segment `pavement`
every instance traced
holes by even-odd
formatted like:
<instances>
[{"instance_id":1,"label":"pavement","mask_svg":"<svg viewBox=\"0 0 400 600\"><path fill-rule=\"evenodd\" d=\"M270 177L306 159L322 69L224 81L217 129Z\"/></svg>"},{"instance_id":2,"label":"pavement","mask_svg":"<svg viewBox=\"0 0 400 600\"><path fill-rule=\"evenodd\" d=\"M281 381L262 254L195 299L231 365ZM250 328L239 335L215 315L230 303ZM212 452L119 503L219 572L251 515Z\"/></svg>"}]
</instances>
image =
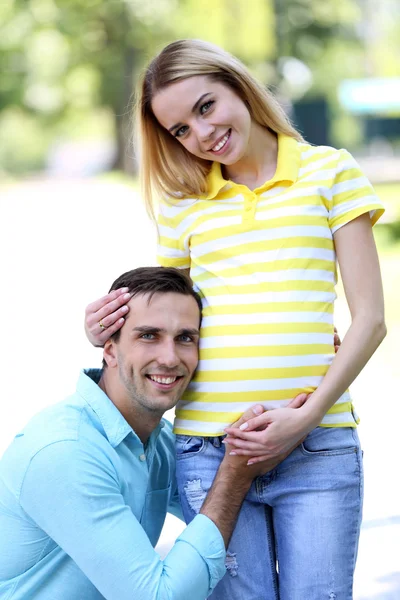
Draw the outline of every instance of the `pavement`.
<instances>
[{"instance_id":1,"label":"pavement","mask_svg":"<svg viewBox=\"0 0 400 600\"><path fill-rule=\"evenodd\" d=\"M38 179L0 189L0 254L2 258L0 330L3 334L0 355L2 367L2 418L0 424L0 454L27 420L42 407L60 400L73 390L79 370L84 366L96 366L101 364L101 352L88 344L83 333L83 318L85 305L101 296L119 274L137 266L155 263L155 232L135 191L122 185L96 180ZM365 507L355 584L354 600L400 600L400 498L397 471L400 406L398 398L400 379L396 346L400 331L393 328L384 343L391 352L379 351L353 386L353 394L358 412L362 419L359 431L365 453ZM157 549L164 556L183 527L174 517L168 517ZM349 320L344 301L340 298L334 318L342 335ZM390 284L390 272L383 275Z\"/></svg>"}]
</instances>

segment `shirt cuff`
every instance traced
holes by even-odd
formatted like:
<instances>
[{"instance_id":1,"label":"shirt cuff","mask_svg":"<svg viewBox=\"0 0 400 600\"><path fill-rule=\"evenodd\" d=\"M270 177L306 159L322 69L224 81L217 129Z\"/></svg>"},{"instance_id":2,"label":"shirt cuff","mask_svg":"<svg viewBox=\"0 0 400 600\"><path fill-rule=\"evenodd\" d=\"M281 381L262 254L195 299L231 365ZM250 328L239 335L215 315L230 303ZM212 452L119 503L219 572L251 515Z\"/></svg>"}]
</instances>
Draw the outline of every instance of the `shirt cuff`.
<instances>
[{"instance_id":1,"label":"shirt cuff","mask_svg":"<svg viewBox=\"0 0 400 600\"><path fill-rule=\"evenodd\" d=\"M224 575L226 571L225 566L226 551L223 539L219 530L210 518L199 513L184 530L181 535L177 538L176 542L181 541L188 543L196 550L206 563L208 568L210 585L209 590L209 594Z\"/></svg>"}]
</instances>

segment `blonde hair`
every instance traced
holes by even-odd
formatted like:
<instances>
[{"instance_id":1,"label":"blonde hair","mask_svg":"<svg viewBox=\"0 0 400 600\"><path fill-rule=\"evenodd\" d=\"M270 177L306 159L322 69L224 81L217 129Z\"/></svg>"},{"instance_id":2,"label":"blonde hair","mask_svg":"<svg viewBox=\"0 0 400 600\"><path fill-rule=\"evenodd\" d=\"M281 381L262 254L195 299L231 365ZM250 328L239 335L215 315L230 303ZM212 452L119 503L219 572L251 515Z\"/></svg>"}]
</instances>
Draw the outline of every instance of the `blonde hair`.
<instances>
[{"instance_id":1,"label":"blonde hair","mask_svg":"<svg viewBox=\"0 0 400 600\"><path fill-rule=\"evenodd\" d=\"M268 128L273 132L287 135L301 141L302 137L292 125L281 107L272 94L254 79L246 67L235 57L213 44L199 40L178 40L168 45L151 62L144 73L136 107L137 124L140 144L141 179L142 189L147 209L154 217L154 193L174 197L187 197L204 195L207 191L207 176L213 162L201 159L191 154L181 145L179 141L159 124L153 112L151 104L155 94L171 84L195 76L206 76L231 88L246 104L253 119L259 124Z\"/></svg>"}]
</instances>

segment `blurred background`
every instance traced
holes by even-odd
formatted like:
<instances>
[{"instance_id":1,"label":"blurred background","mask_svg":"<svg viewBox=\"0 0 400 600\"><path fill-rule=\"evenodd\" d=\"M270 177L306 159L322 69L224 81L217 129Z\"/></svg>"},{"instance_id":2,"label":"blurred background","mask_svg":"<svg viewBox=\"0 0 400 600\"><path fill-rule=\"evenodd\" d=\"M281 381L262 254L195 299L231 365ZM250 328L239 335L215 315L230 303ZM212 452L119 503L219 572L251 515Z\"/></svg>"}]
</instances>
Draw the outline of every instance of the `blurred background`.
<instances>
[{"instance_id":1,"label":"blurred background","mask_svg":"<svg viewBox=\"0 0 400 600\"><path fill-rule=\"evenodd\" d=\"M380 253L386 298L389 335L353 387L354 400L361 417L360 433L365 451L366 497L355 592L355 599L400 600L400 496L397 483L400 369L400 92L400 0L178 0L0 0L0 205L1 307L0 311L2 404L0 420L0 455L21 426L40 408L61 399L73 389L80 367L100 365L102 351L91 348L83 335L84 306L104 293L119 274L138 265L155 264L155 231L144 210L136 178L137 168L131 130L131 110L135 83L147 61L169 41L185 37L210 40L237 55L266 86L273 90L304 137L312 143L345 147L353 153L386 206L386 213L374 230ZM340 286L335 321L343 337L350 320ZM163 555L182 526L169 518L158 549Z\"/></svg>"}]
</instances>

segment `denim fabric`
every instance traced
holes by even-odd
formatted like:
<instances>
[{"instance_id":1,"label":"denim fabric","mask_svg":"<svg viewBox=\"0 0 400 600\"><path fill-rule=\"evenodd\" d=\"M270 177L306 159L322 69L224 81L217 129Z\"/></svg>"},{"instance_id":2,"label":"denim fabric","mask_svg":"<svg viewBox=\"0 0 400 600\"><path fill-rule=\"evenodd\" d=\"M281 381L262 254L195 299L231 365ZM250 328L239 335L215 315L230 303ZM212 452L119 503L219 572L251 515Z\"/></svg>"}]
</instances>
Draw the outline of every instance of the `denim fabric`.
<instances>
[{"instance_id":1,"label":"denim fabric","mask_svg":"<svg viewBox=\"0 0 400 600\"><path fill-rule=\"evenodd\" d=\"M276 468L255 480L244 502L228 551L226 564L227 572L210 597L213 600L315 600L351 600L353 579L361 521L363 489L362 455L356 429L350 428L326 428L318 427L310 433L304 442ZM178 486L185 519L189 523L199 510L224 454L222 438L206 438L177 435L177 468Z\"/></svg>"}]
</instances>

